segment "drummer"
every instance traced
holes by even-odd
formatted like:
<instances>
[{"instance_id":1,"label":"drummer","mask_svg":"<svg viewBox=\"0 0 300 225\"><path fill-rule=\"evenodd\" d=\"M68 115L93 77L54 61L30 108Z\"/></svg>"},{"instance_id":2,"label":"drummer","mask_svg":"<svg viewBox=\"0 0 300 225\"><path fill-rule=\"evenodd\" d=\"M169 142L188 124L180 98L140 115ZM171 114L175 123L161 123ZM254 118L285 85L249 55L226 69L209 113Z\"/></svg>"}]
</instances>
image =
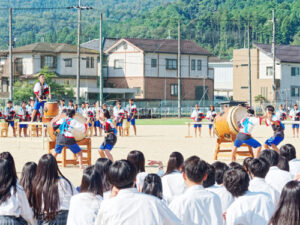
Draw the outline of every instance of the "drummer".
<instances>
[{"instance_id":1,"label":"drummer","mask_svg":"<svg viewBox=\"0 0 300 225\"><path fill-rule=\"evenodd\" d=\"M206 115L206 119L210 122L213 122L217 114L215 110L215 107L212 105L210 105L210 109L207 113ZM213 124L209 124L209 135L211 138L212 134L212 130ZM214 132L213 131L213 136L215 136Z\"/></svg>"},{"instance_id":2,"label":"drummer","mask_svg":"<svg viewBox=\"0 0 300 225\"><path fill-rule=\"evenodd\" d=\"M23 101L18 113L18 116L20 120L20 122L25 122L30 121L30 115L28 111L28 108L25 101ZM19 137L21 137L22 130L23 128L24 137L27 137L27 129L28 125L24 124L20 124L19 127Z\"/></svg>"},{"instance_id":3,"label":"drummer","mask_svg":"<svg viewBox=\"0 0 300 225\"><path fill-rule=\"evenodd\" d=\"M14 122L16 113L15 112L13 105L12 107L12 102L10 99L7 103L7 106L4 111L4 116L5 120L8 124L8 125L12 127L13 131L13 136L16 137L16 131Z\"/></svg>"},{"instance_id":4,"label":"drummer","mask_svg":"<svg viewBox=\"0 0 300 225\"><path fill-rule=\"evenodd\" d=\"M94 116L93 110L91 106L90 108L89 102L86 102L85 105L86 106L85 113L86 111L85 115L87 119L88 121L89 119L88 128L88 132L90 137L92 136L93 132Z\"/></svg>"},{"instance_id":5,"label":"drummer","mask_svg":"<svg viewBox=\"0 0 300 225\"><path fill-rule=\"evenodd\" d=\"M97 120L97 115L101 115L100 114L102 110L102 108L98 106L98 103L96 102L95 101L93 105L94 121L94 129L95 135L93 136L97 136L97 128L99 131L99 135L102 136L102 125L98 119Z\"/></svg>"},{"instance_id":6,"label":"drummer","mask_svg":"<svg viewBox=\"0 0 300 225\"><path fill-rule=\"evenodd\" d=\"M191 115L191 119L195 122L197 122L194 124L195 136L196 138L197 136L197 127L199 132L199 138L201 135L201 129L202 125L196 123L201 122L204 117L205 119L205 117L201 110L200 112L199 105L196 104L194 109Z\"/></svg>"}]
</instances>

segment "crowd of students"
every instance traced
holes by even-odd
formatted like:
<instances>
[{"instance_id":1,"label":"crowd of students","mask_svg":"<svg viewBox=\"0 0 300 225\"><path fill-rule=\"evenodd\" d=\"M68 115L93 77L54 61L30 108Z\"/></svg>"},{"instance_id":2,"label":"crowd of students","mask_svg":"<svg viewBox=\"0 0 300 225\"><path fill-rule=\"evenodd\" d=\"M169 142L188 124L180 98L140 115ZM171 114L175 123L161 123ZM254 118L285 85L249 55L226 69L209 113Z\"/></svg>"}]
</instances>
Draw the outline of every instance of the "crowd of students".
<instances>
[{"instance_id":1,"label":"crowd of students","mask_svg":"<svg viewBox=\"0 0 300 225\"><path fill-rule=\"evenodd\" d=\"M53 155L47 153L41 157L38 163L29 162L24 165L21 176L18 178L13 157L9 152L0 152L0 225L47 224L66 225L135 225L174 225L180 224L189 225L197 224L206 225L219 225L223 224L234 225L240 224L245 225L300 225L300 219L300 160L296 159L296 151L293 145L287 144L280 147L280 154L273 150L263 150L257 158L246 158L242 165L234 161L228 165L219 161L209 164L197 156L192 156L184 160L183 154L176 152L171 153L165 172L161 161L148 160L148 165L158 165L158 173L147 173L145 169L146 161L142 152L136 150L129 153L126 159L113 162L106 158L99 158L95 164L84 169L80 187L76 188L61 172Z\"/></svg>"}]
</instances>

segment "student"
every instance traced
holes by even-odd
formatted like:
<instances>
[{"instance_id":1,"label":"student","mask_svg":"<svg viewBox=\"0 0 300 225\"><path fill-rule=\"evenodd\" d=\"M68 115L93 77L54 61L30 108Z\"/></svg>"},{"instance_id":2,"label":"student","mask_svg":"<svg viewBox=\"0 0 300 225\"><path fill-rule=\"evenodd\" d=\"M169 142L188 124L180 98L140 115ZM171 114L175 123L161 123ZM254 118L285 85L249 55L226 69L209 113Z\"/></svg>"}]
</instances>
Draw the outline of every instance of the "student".
<instances>
[{"instance_id":1,"label":"student","mask_svg":"<svg viewBox=\"0 0 300 225\"><path fill-rule=\"evenodd\" d=\"M69 100L67 109L74 109L73 100Z\"/></svg>"},{"instance_id":2,"label":"student","mask_svg":"<svg viewBox=\"0 0 300 225\"><path fill-rule=\"evenodd\" d=\"M229 164L229 168L232 169L244 169L244 167L240 164L236 162L232 162Z\"/></svg>"},{"instance_id":3,"label":"student","mask_svg":"<svg viewBox=\"0 0 300 225\"><path fill-rule=\"evenodd\" d=\"M145 178L143 184L143 188L142 186L141 192L152 195L162 200L163 200L162 184L161 179L157 174L148 174Z\"/></svg>"},{"instance_id":4,"label":"student","mask_svg":"<svg viewBox=\"0 0 300 225\"><path fill-rule=\"evenodd\" d=\"M283 156L279 156L279 160L277 166L278 168L285 171L290 172L289 164L288 160L284 157Z\"/></svg>"},{"instance_id":5,"label":"student","mask_svg":"<svg viewBox=\"0 0 300 225\"><path fill-rule=\"evenodd\" d=\"M32 225L37 224L33 217L33 212L29 205L26 195L22 187L18 185L16 176L15 176L13 167L10 161L1 158L0 161L0 224L7 225L13 224L14 225L20 225L27 224Z\"/></svg>"},{"instance_id":6,"label":"student","mask_svg":"<svg viewBox=\"0 0 300 225\"><path fill-rule=\"evenodd\" d=\"M258 159L252 159L249 163L249 168L248 166L249 172L249 176L250 174L251 180L249 186L249 191L256 192L263 192L267 194L271 197L274 204L275 205L278 203L280 195L278 191L270 185L266 183L265 178L269 170L270 166L266 160L262 158Z\"/></svg>"},{"instance_id":7,"label":"student","mask_svg":"<svg viewBox=\"0 0 300 225\"><path fill-rule=\"evenodd\" d=\"M4 159L9 161L11 164L13 172L15 178L18 179L15 165L14 159L10 152L1 152L0 155L0 159Z\"/></svg>"},{"instance_id":8,"label":"student","mask_svg":"<svg viewBox=\"0 0 300 225\"><path fill-rule=\"evenodd\" d=\"M103 197L104 199L108 199L110 196L112 188L112 186L108 180L107 176L107 172L109 168L112 163L112 161L106 158L98 158L95 164L96 171L97 170L100 175L101 179L101 183L103 190Z\"/></svg>"},{"instance_id":9,"label":"student","mask_svg":"<svg viewBox=\"0 0 300 225\"><path fill-rule=\"evenodd\" d=\"M136 186L139 192L140 191L141 193L143 186L145 177L149 174L145 172L145 158L143 153L139 151L135 150L128 153L127 160L133 164L136 168L137 173L136 180Z\"/></svg>"},{"instance_id":10,"label":"student","mask_svg":"<svg viewBox=\"0 0 300 225\"><path fill-rule=\"evenodd\" d=\"M282 146L281 145L280 151L280 155L284 157L289 161L289 165L290 173L294 176L298 174L300 174L300 160L296 158L296 150L294 146L290 144L286 144Z\"/></svg>"},{"instance_id":11,"label":"student","mask_svg":"<svg viewBox=\"0 0 300 225\"><path fill-rule=\"evenodd\" d=\"M59 110L60 114L64 111L62 110L68 109L68 108L65 104L65 100L63 99L60 100Z\"/></svg>"},{"instance_id":12,"label":"student","mask_svg":"<svg viewBox=\"0 0 300 225\"><path fill-rule=\"evenodd\" d=\"M236 153L238 148L245 144L249 146L254 148L254 153L255 157L258 157L260 153L262 147L260 143L255 139L252 137L252 133L253 129L256 124L261 124L261 118L257 117L255 117L255 113L253 109L249 108L247 111L247 116L240 121L239 124L240 127L239 132L236 137L236 139L234 143L234 147L232 151L232 161L236 161Z\"/></svg>"},{"instance_id":13,"label":"student","mask_svg":"<svg viewBox=\"0 0 300 225\"><path fill-rule=\"evenodd\" d=\"M48 224L65 225L67 221L68 213L70 202L72 196L77 193L75 188L70 182L67 178L65 178L59 169L56 160L54 156L50 154L44 154L39 161L36 175L33 181L33 198L32 205L34 212L35 217L38 221L39 224Z\"/></svg>"},{"instance_id":14,"label":"student","mask_svg":"<svg viewBox=\"0 0 300 225\"><path fill-rule=\"evenodd\" d=\"M287 182L291 181L293 178L293 177L289 172L282 170L281 170L277 167L279 159L279 155L276 151L270 150L265 150L261 152L260 158L262 158L266 160L269 163L270 167L270 168L265 178L265 181L278 191L280 193Z\"/></svg>"},{"instance_id":15,"label":"student","mask_svg":"<svg viewBox=\"0 0 300 225\"><path fill-rule=\"evenodd\" d=\"M270 196L263 193L256 193L248 191L249 181L249 176L245 170L241 169L234 169L226 171L224 178L224 184L226 188L236 199L229 207L226 212L225 216L227 225L235 225L239 224L248 225L267 225L269 220L274 212L274 205Z\"/></svg>"},{"instance_id":16,"label":"student","mask_svg":"<svg viewBox=\"0 0 300 225\"><path fill-rule=\"evenodd\" d=\"M204 114L199 109L199 105L196 104L194 109L191 115L191 119L195 122L198 123L196 122L201 122L203 118L205 118ZM202 125L200 124L194 124L195 136L196 138L197 136L197 129L198 127L199 137L201 137L201 129Z\"/></svg>"},{"instance_id":17,"label":"student","mask_svg":"<svg viewBox=\"0 0 300 225\"><path fill-rule=\"evenodd\" d=\"M281 194L279 203L271 219L269 224L274 225L300 225L300 183L296 181L291 181L287 183L283 189Z\"/></svg>"},{"instance_id":18,"label":"student","mask_svg":"<svg viewBox=\"0 0 300 225\"><path fill-rule=\"evenodd\" d=\"M85 105L86 105L85 114L88 121L89 121L88 126L88 132L89 137L91 137L93 133L94 119L94 111L92 107L90 107L89 102L86 102Z\"/></svg>"},{"instance_id":19,"label":"student","mask_svg":"<svg viewBox=\"0 0 300 225\"><path fill-rule=\"evenodd\" d=\"M182 222L185 225L191 225L195 224L208 225L214 224L215 225L222 224L222 215L221 202L219 197L215 194L204 189L202 185L204 180L208 177L206 172L208 167L206 162L202 160L196 156L192 156L185 161L183 167L183 178L187 186L187 190L182 195L178 196L170 203L169 207L174 213Z\"/></svg>"},{"instance_id":20,"label":"student","mask_svg":"<svg viewBox=\"0 0 300 225\"><path fill-rule=\"evenodd\" d=\"M298 108L298 106L299 105L295 104L293 109L290 111L289 115L293 122L294 121L299 121L300 119L300 112ZM293 134L294 139L296 135L297 132L297 137L299 137L299 124L297 123L293 124L292 123Z\"/></svg>"},{"instance_id":21,"label":"student","mask_svg":"<svg viewBox=\"0 0 300 225\"><path fill-rule=\"evenodd\" d=\"M59 128L60 132L56 139L56 142L55 151L53 154L56 158L58 154L60 154L64 147L67 146L72 152L78 156L80 168L82 169L83 168L82 163L82 154L81 150L74 137L71 130L76 129L80 130L83 132L87 131L86 130L86 125L84 125L72 119L75 115L75 110L73 109L67 111L67 118L61 118L63 119L58 118L55 120L53 120L53 128L55 132Z\"/></svg>"},{"instance_id":22,"label":"student","mask_svg":"<svg viewBox=\"0 0 300 225\"><path fill-rule=\"evenodd\" d=\"M7 103L7 107L4 110L4 114L5 122L7 122L9 127L10 126L11 126L13 130L13 136L16 137L16 133L15 124L14 122L16 113L13 106L12 105L12 101L9 100Z\"/></svg>"},{"instance_id":23,"label":"student","mask_svg":"<svg viewBox=\"0 0 300 225\"><path fill-rule=\"evenodd\" d=\"M68 216L67 225L93 225L95 222L99 208L103 199L103 193L101 179L99 172L96 170L95 166L89 166L84 170L81 183L80 190L79 194L75 195L71 198L69 212Z\"/></svg>"},{"instance_id":24,"label":"student","mask_svg":"<svg viewBox=\"0 0 300 225\"><path fill-rule=\"evenodd\" d=\"M104 142L101 144L99 152L102 157L101 152L104 152L107 158L109 158L113 163L113 157L111 153L110 152L113 148L117 141L117 136L116 138L117 131L113 124L112 120L110 119L110 115L108 111L109 110L103 110L103 111L100 115L99 119L102 124L105 134Z\"/></svg>"},{"instance_id":25,"label":"student","mask_svg":"<svg viewBox=\"0 0 300 225\"><path fill-rule=\"evenodd\" d=\"M125 113L121 106L121 102L117 100L116 105L114 108L113 116L114 118L114 122L116 126L116 128L119 132L119 135L122 136L123 134L123 125L124 113Z\"/></svg>"},{"instance_id":26,"label":"student","mask_svg":"<svg viewBox=\"0 0 300 225\"><path fill-rule=\"evenodd\" d=\"M213 122L215 118L217 115L216 110L215 112L215 107L212 105L210 105L210 109L207 113L206 115L206 119L210 122ZM212 136L212 132L213 124L209 124L209 134L210 138ZM213 136L214 138L215 134L213 131Z\"/></svg>"},{"instance_id":27,"label":"student","mask_svg":"<svg viewBox=\"0 0 300 225\"><path fill-rule=\"evenodd\" d=\"M243 161L243 167L246 172L249 173L249 165L250 161L254 158L250 157L246 157Z\"/></svg>"},{"instance_id":28,"label":"student","mask_svg":"<svg viewBox=\"0 0 300 225\"><path fill-rule=\"evenodd\" d=\"M162 178L163 191L163 195L167 202L168 204L172 201L175 196L182 194L185 190L186 186L184 180L182 176L182 168L184 160L184 159L181 153L177 152L172 152L169 158L166 172Z\"/></svg>"},{"instance_id":29,"label":"student","mask_svg":"<svg viewBox=\"0 0 300 225\"><path fill-rule=\"evenodd\" d=\"M108 173L108 178L113 187L115 197L104 200L101 204L96 221L95 225L129 224L136 224L151 225L155 224L166 225L174 225L181 224L180 220L173 214L163 201L153 196L139 192L134 186L134 182L136 175L136 169L133 164L126 160L121 160L113 163L110 167Z\"/></svg>"},{"instance_id":30,"label":"student","mask_svg":"<svg viewBox=\"0 0 300 225\"><path fill-rule=\"evenodd\" d=\"M18 115L20 122L26 122L30 121L30 116L28 111L27 110L26 103L27 102L23 101L19 110ZM19 138L20 136L21 138L22 128L23 130L24 137L27 137L27 129L28 125L24 124L20 124L22 125L19 125Z\"/></svg>"},{"instance_id":31,"label":"student","mask_svg":"<svg viewBox=\"0 0 300 225\"><path fill-rule=\"evenodd\" d=\"M277 118L281 119L279 120L282 121L283 121L287 119L287 114L285 110L284 111L284 106L281 104L279 107L279 108L276 113Z\"/></svg>"},{"instance_id":32,"label":"student","mask_svg":"<svg viewBox=\"0 0 300 225\"><path fill-rule=\"evenodd\" d=\"M135 136L137 135L137 134L136 121L135 123L137 112L137 108L136 103L135 105L133 99L129 99L129 103L126 107L127 117L127 121L130 122L133 127Z\"/></svg>"},{"instance_id":33,"label":"student","mask_svg":"<svg viewBox=\"0 0 300 225\"><path fill-rule=\"evenodd\" d=\"M102 136L102 125L99 120L100 119L96 119L99 117L101 111L102 111L101 107L98 107L98 103L96 102L93 104L94 108L93 106L94 120L94 129L95 135L93 136L97 136L97 128L99 131L99 135Z\"/></svg>"},{"instance_id":34,"label":"student","mask_svg":"<svg viewBox=\"0 0 300 225\"><path fill-rule=\"evenodd\" d=\"M32 193L33 185L32 183L36 174L37 166L38 165L34 162L27 162L24 166L22 170L20 182L20 186L22 186L25 192L30 204L32 203L33 191Z\"/></svg>"}]
</instances>

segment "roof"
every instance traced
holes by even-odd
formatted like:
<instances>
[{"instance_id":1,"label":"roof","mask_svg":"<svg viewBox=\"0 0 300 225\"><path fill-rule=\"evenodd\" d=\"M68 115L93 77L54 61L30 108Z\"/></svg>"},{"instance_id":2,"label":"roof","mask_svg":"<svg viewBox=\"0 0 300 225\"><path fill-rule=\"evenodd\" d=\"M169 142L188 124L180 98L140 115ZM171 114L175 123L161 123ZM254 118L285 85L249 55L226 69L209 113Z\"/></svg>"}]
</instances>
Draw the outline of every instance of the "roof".
<instances>
[{"instance_id":1,"label":"roof","mask_svg":"<svg viewBox=\"0 0 300 225\"><path fill-rule=\"evenodd\" d=\"M224 59L218 58L220 57L213 56L211 57L209 57L209 63L230 63L231 61Z\"/></svg>"},{"instance_id":2,"label":"roof","mask_svg":"<svg viewBox=\"0 0 300 225\"><path fill-rule=\"evenodd\" d=\"M119 40L114 46L118 44L123 41L126 41L134 45L140 49L145 52L166 53L170 53L174 54L174 53L178 54L178 40L164 39L161 40L149 39L127 38L126 38ZM209 56L212 55L209 51L201 47L194 42L190 40L181 40L181 54L205 55ZM112 46L111 47L106 51L111 50Z\"/></svg>"},{"instance_id":3,"label":"roof","mask_svg":"<svg viewBox=\"0 0 300 225\"><path fill-rule=\"evenodd\" d=\"M85 43L82 43L81 46L85 48L92 49L98 51L99 51L99 39L96 39L89 41ZM110 47L116 43L119 39L115 38L104 38L102 42L103 47L103 51L107 50Z\"/></svg>"},{"instance_id":4,"label":"roof","mask_svg":"<svg viewBox=\"0 0 300 225\"><path fill-rule=\"evenodd\" d=\"M296 63L300 63L300 46L292 45L276 45L275 48L275 54L276 58L282 62ZM264 44L254 43L254 46L261 50L267 54L272 54L272 45L268 44Z\"/></svg>"},{"instance_id":5,"label":"roof","mask_svg":"<svg viewBox=\"0 0 300 225\"><path fill-rule=\"evenodd\" d=\"M49 43L40 42L36 43L19 47L13 49L13 53L30 53L34 52L41 53L77 53L77 46L75 45L66 44L62 43ZM93 50L85 48L81 48L80 51L81 53L92 54L98 54L98 51Z\"/></svg>"}]
</instances>

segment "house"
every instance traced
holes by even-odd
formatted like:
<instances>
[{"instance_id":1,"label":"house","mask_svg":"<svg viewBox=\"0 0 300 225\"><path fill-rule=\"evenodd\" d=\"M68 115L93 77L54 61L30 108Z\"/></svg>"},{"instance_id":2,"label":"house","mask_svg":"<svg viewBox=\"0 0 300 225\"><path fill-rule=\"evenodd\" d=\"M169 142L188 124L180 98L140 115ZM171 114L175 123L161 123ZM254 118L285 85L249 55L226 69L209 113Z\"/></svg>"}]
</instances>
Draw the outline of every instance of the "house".
<instances>
[{"instance_id":1,"label":"house","mask_svg":"<svg viewBox=\"0 0 300 225\"><path fill-rule=\"evenodd\" d=\"M148 39L124 38L119 40L103 52L106 56L104 72L105 82L105 87L116 88L122 88L135 89L136 93L135 98L145 100L176 100L178 97L177 61L178 53L178 41L169 39L159 40ZM211 53L189 40L181 40L181 65L182 97L183 100L200 100L213 99L213 95L214 81L213 76L208 74L208 59Z\"/></svg>"},{"instance_id":2,"label":"house","mask_svg":"<svg viewBox=\"0 0 300 225\"><path fill-rule=\"evenodd\" d=\"M209 60L209 73L213 73L214 81L214 93L215 97L218 96L223 96L227 98L231 98L233 94L233 65L232 61L230 61L216 57L210 57Z\"/></svg>"},{"instance_id":3,"label":"house","mask_svg":"<svg viewBox=\"0 0 300 225\"><path fill-rule=\"evenodd\" d=\"M275 77L276 93L276 101L290 105L300 101L300 46L282 45L276 45L276 53L275 51L276 65L275 67L276 71ZM251 49L251 63L252 101L255 102L255 96L261 95L269 102L271 102L273 97L273 64L272 47L268 44L253 44L254 49ZM234 100L248 101L249 97L248 72L248 49L239 49L233 51L233 96Z\"/></svg>"},{"instance_id":4,"label":"house","mask_svg":"<svg viewBox=\"0 0 300 225\"><path fill-rule=\"evenodd\" d=\"M13 49L13 72L14 80L28 80L33 83L36 78L36 75L46 66L52 71L57 74L56 82L65 85L76 87L77 61L77 47L73 45L57 43L36 43L24 46ZM97 65L98 51L85 48L81 48L81 56L80 63L81 67L80 74L80 95L83 97L89 98L93 97L93 89L98 89L97 83L98 77L98 69ZM0 53L0 92L2 96L8 96L9 63L7 50ZM74 90L76 93L76 88Z\"/></svg>"}]
</instances>

